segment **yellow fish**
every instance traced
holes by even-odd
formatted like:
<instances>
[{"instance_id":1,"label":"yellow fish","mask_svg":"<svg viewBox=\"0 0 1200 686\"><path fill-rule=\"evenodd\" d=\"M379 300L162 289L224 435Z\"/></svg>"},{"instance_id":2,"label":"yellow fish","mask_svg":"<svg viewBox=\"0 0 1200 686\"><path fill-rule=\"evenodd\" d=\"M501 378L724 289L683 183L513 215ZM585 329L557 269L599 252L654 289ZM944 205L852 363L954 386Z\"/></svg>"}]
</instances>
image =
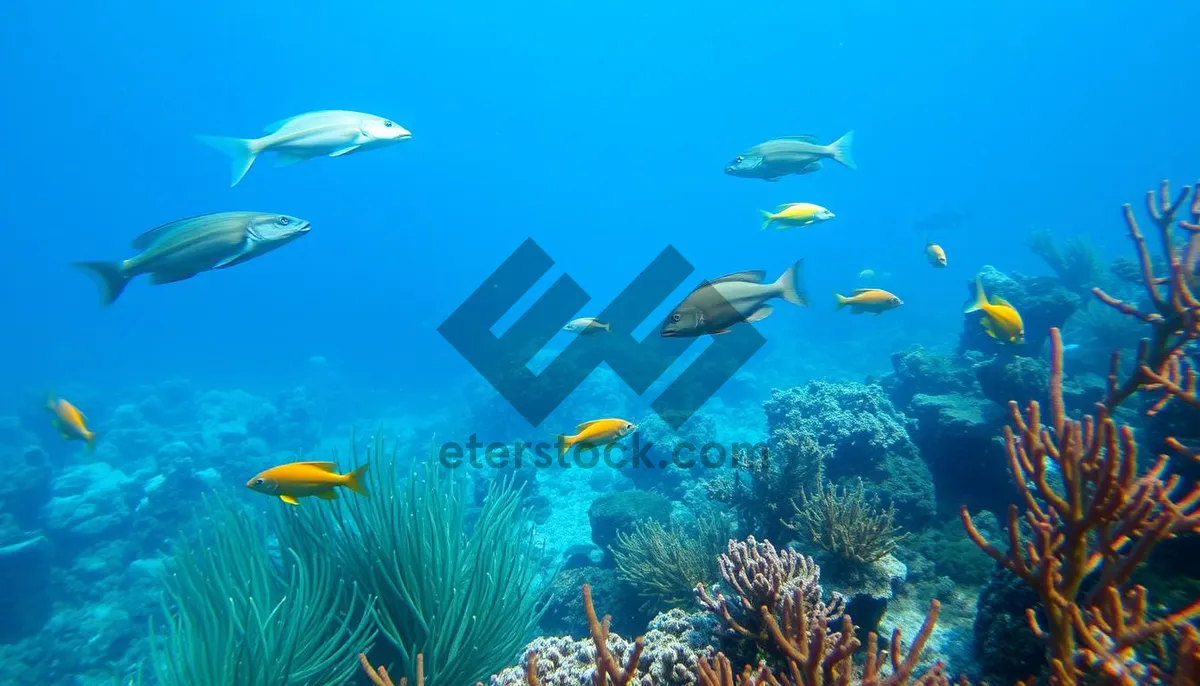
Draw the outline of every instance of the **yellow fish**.
<instances>
[{"instance_id":1,"label":"yellow fish","mask_svg":"<svg viewBox=\"0 0 1200 686\"><path fill-rule=\"evenodd\" d=\"M623 419L607 418L580 423L576 428L577 433L573 436L563 435L556 435L560 447L559 452L560 456L566 453L574 445L589 446L604 446L617 441L627 436L637 429L637 426Z\"/></svg>"},{"instance_id":2,"label":"yellow fish","mask_svg":"<svg viewBox=\"0 0 1200 686\"><path fill-rule=\"evenodd\" d=\"M980 320L981 324L989 336L1003 343L1012 344L1024 344L1023 322L1019 313L1014 307L1000 296L987 297L978 275L975 282L976 300L964 310L965 314L981 310L984 316Z\"/></svg>"},{"instance_id":3,"label":"yellow fish","mask_svg":"<svg viewBox=\"0 0 1200 686\"><path fill-rule=\"evenodd\" d=\"M936 268L942 268L947 267L947 258L943 249L938 245L931 241L927 243L926 251L926 255L932 265Z\"/></svg>"},{"instance_id":4,"label":"yellow fish","mask_svg":"<svg viewBox=\"0 0 1200 686\"><path fill-rule=\"evenodd\" d=\"M765 220L761 228L765 230L774 223L786 228L812 225L818 222L834 218L834 213L824 207L810 203L790 203L779 206L779 211L773 213L766 210L760 210Z\"/></svg>"},{"instance_id":5,"label":"yellow fish","mask_svg":"<svg viewBox=\"0 0 1200 686\"><path fill-rule=\"evenodd\" d=\"M370 465L364 464L346 475L337 473L335 462L295 462L274 467L260 473L245 484L252 490L269 495L276 496L285 503L292 505L298 505L297 498L312 496L329 500L337 499L336 487L343 486L364 496L369 495L362 483L362 478Z\"/></svg>"},{"instance_id":6,"label":"yellow fish","mask_svg":"<svg viewBox=\"0 0 1200 686\"><path fill-rule=\"evenodd\" d=\"M879 314L903 305L901 299L886 290L870 288L855 289L849 298L836 293L837 304L836 311L847 306L851 307L852 314L860 314L868 312Z\"/></svg>"},{"instance_id":7,"label":"yellow fish","mask_svg":"<svg viewBox=\"0 0 1200 686\"><path fill-rule=\"evenodd\" d=\"M54 416L52 422L64 440L81 440L86 441L89 453L95 449L96 434L88 429L86 425L86 416L68 401L64 399L50 397L47 402L47 408Z\"/></svg>"}]
</instances>

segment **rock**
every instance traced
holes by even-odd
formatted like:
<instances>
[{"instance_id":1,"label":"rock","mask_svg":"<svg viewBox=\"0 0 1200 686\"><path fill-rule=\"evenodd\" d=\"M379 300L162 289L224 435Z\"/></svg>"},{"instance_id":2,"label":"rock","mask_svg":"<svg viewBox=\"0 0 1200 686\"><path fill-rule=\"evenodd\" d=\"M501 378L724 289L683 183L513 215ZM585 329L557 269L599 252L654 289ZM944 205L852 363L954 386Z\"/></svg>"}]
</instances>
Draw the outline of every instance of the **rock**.
<instances>
[{"instance_id":1,"label":"rock","mask_svg":"<svg viewBox=\"0 0 1200 686\"><path fill-rule=\"evenodd\" d=\"M863 633L875 630L888 607L889 602L907 579L907 566L891 553L868 565L841 565L831 554L814 555L822 571L822 584L826 591L839 593L847 598L846 612L854 619L855 624Z\"/></svg>"},{"instance_id":2,"label":"rock","mask_svg":"<svg viewBox=\"0 0 1200 686\"><path fill-rule=\"evenodd\" d=\"M983 398L955 394L943 395L918 395L913 398L910 410L918 422L913 437L929 465L937 492L954 495L939 498L940 515L955 516L960 505L966 505L973 511L984 509L1005 510L1013 494L1007 487L1010 482L1000 428L1006 416L998 407Z\"/></svg>"},{"instance_id":3,"label":"rock","mask_svg":"<svg viewBox=\"0 0 1200 686\"><path fill-rule=\"evenodd\" d=\"M43 525L55 540L62 539L75 543L99 539L126 523L131 513L129 499L135 490L140 491L140 486L124 473L102 462L70 466L52 483L52 497L41 510Z\"/></svg>"},{"instance_id":4,"label":"rock","mask_svg":"<svg viewBox=\"0 0 1200 686\"><path fill-rule=\"evenodd\" d=\"M669 522L673 506L670 500L660 494L641 490L629 490L601 495L593 502L588 511L591 526L593 542L606 552L606 557L611 557L610 548L616 541L618 532L632 530L637 523L656 521L665 524Z\"/></svg>"},{"instance_id":5,"label":"rock","mask_svg":"<svg viewBox=\"0 0 1200 686\"><path fill-rule=\"evenodd\" d=\"M5 580L0 586L0 637L0 643L14 643L24 638L38 634L50 618L52 605L50 586L53 549L51 542L46 536L36 534L11 545L0 547L0 579Z\"/></svg>"}]
</instances>

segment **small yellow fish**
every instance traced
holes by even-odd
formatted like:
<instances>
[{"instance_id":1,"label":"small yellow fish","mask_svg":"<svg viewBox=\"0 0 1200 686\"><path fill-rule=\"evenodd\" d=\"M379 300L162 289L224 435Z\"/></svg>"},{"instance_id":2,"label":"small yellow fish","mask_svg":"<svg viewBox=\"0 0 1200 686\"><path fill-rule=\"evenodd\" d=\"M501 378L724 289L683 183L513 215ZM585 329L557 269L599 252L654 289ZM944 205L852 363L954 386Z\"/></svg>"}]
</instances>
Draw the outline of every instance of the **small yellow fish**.
<instances>
[{"instance_id":1,"label":"small yellow fish","mask_svg":"<svg viewBox=\"0 0 1200 686\"><path fill-rule=\"evenodd\" d=\"M269 495L276 496L285 503L292 505L298 505L297 498L312 496L329 500L337 499L336 487L343 486L364 496L369 495L362 483L362 479L369 465L364 464L346 475L337 473L335 462L295 462L274 467L260 473L245 484L252 490Z\"/></svg>"},{"instance_id":2,"label":"small yellow fish","mask_svg":"<svg viewBox=\"0 0 1200 686\"><path fill-rule=\"evenodd\" d=\"M1023 322L1019 313L1013 306L1000 296L987 297L978 275L975 282L976 300L965 309L965 314L981 310L984 316L980 320L981 324L989 336L1003 343L1012 344L1024 344Z\"/></svg>"},{"instance_id":3,"label":"small yellow fish","mask_svg":"<svg viewBox=\"0 0 1200 686\"><path fill-rule=\"evenodd\" d=\"M790 203L779 206L779 211L773 213L766 210L760 210L765 220L761 228L765 230L774 223L786 228L812 225L818 222L828 220L835 217L834 213L824 207L810 203Z\"/></svg>"},{"instance_id":4,"label":"small yellow fish","mask_svg":"<svg viewBox=\"0 0 1200 686\"><path fill-rule=\"evenodd\" d=\"M925 252L928 259L933 267L938 268L942 268L947 267L947 258L943 249L938 245L930 241L927 245Z\"/></svg>"},{"instance_id":5,"label":"small yellow fish","mask_svg":"<svg viewBox=\"0 0 1200 686\"><path fill-rule=\"evenodd\" d=\"M881 289L867 288L855 289L849 298L836 293L837 304L836 311L847 306L851 307L852 314L860 314L868 312L879 314L902 305L901 299L889 292Z\"/></svg>"},{"instance_id":6,"label":"small yellow fish","mask_svg":"<svg viewBox=\"0 0 1200 686\"><path fill-rule=\"evenodd\" d=\"M86 427L86 416L73 405L65 399L50 397L47 402L47 408L54 416L52 422L64 440L81 440L86 441L89 453L95 449L96 434Z\"/></svg>"},{"instance_id":7,"label":"small yellow fish","mask_svg":"<svg viewBox=\"0 0 1200 686\"><path fill-rule=\"evenodd\" d=\"M564 454L574 445L589 446L604 446L617 441L627 436L636 430L637 426L623 419L607 418L580 423L576 428L577 433L573 436L563 435L556 436L560 446L560 455Z\"/></svg>"},{"instance_id":8,"label":"small yellow fish","mask_svg":"<svg viewBox=\"0 0 1200 686\"><path fill-rule=\"evenodd\" d=\"M867 280L873 279L876 277L876 273L873 269L867 268L859 272L858 276L860 279Z\"/></svg>"}]
</instances>

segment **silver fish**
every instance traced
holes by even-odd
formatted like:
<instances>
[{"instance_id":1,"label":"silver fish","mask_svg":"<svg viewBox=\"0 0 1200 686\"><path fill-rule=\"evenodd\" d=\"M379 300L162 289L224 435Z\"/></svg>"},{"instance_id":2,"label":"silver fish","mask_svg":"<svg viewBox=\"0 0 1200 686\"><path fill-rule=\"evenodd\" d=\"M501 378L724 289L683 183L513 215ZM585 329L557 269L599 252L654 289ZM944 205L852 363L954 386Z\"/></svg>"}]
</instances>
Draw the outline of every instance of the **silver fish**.
<instances>
[{"instance_id":1,"label":"silver fish","mask_svg":"<svg viewBox=\"0 0 1200 686\"><path fill-rule=\"evenodd\" d=\"M764 283L766 276L765 271L750 271L731 274L704 283L688 295L680 305L675 308L662 326L661 335L665 337L694 337L706 334L718 335L726 332L737 323L762 321L775 310L766 302L777 297L800 306L808 306L803 281L803 260L796 262L773 283Z\"/></svg>"},{"instance_id":2,"label":"silver fish","mask_svg":"<svg viewBox=\"0 0 1200 686\"><path fill-rule=\"evenodd\" d=\"M132 241L132 247L143 252L121 262L92 261L73 263L77 267L95 278L102 289L102 305L114 303L132 278L142 274L150 274L152 283L157 285L185 280L205 271L230 267L267 253L309 232L310 222L293 216L252 212L225 212L187 218L166 224L146 232Z\"/></svg>"},{"instance_id":3,"label":"silver fish","mask_svg":"<svg viewBox=\"0 0 1200 686\"><path fill-rule=\"evenodd\" d=\"M563 327L563 330L569 332L581 335L589 335L605 331L611 331L611 325L608 323L601 323L596 318L590 317L585 317L573 320Z\"/></svg>"},{"instance_id":4,"label":"silver fish","mask_svg":"<svg viewBox=\"0 0 1200 686\"><path fill-rule=\"evenodd\" d=\"M763 179L769 181L777 181L780 177L791 174L807 174L821 169L821 159L830 158L852 169L857 169L851 153L854 132L850 131L830 145L820 145L815 136L803 135L773 139L752 147L736 157L724 169L725 174L738 177Z\"/></svg>"},{"instance_id":5,"label":"silver fish","mask_svg":"<svg viewBox=\"0 0 1200 686\"><path fill-rule=\"evenodd\" d=\"M391 120L371 114L350 111L331 110L305 113L266 126L267 135L254 139L201 135L196 136L200 140L231 157L232 186L236 186L244 177L260 154L268 152L276 154L278 167L322 156L337 157L410 139L411 133Z\"/></svg>"}]
</instances>

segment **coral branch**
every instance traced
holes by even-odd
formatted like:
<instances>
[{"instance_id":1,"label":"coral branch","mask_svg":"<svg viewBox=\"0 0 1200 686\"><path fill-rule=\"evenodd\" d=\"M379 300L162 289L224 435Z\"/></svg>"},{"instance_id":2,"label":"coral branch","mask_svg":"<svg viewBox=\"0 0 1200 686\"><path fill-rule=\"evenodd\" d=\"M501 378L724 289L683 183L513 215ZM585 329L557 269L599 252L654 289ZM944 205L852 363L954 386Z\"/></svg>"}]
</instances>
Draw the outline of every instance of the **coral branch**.
<instances>
[{"instance_id":1,"label":"coral branch","mask_svg":"<svg viewBox=\"0 0 1200 686\"><path fill-rule=\"evenodd\" d=\"M602 620L598 619L593 605L590 586L585 583L582 587L583 600L591 636L596 649L596 686L629 686L637 676L637 669L644 647L644 637L638 636L623 668L607 646L609 631L610 616L606 615Z\"/></svg>"}]
</instances>

